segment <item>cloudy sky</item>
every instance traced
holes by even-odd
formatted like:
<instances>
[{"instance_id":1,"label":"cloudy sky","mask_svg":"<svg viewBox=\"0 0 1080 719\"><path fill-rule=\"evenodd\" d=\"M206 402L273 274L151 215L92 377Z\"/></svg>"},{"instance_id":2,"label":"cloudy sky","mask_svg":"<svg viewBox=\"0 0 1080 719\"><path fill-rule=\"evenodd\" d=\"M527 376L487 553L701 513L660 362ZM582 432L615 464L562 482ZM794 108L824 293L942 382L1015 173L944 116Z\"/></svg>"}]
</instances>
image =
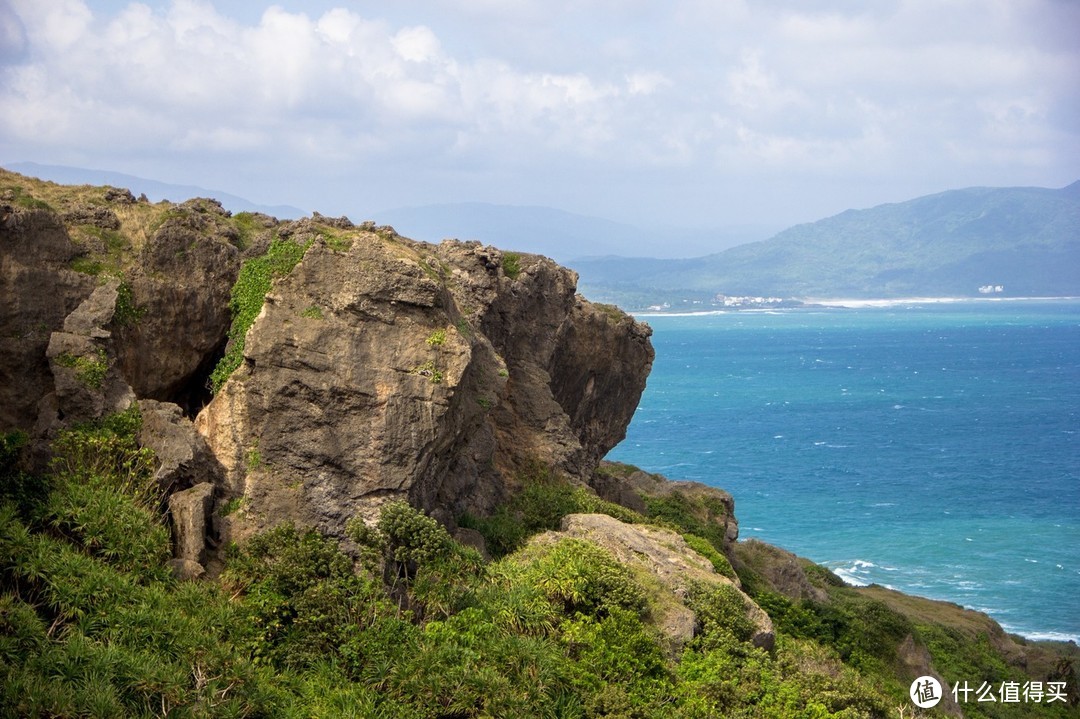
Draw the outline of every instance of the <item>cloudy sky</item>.
<instances>
[{"instance_id":1,"label":"cloudy sky","mask_svg":"<svg viewBox=\"0 0 1080 719\"><path fill-rule=\"evenodd\" d=\"M391 207L465 201L547 206L642 225L714 226L742 224L788 225L863 207L969 185L1061 187L1080 178L1080 3L1073 0L564 0L282 0L274 5L254 0L0 0L0 163L26 161L112 170L174 183L218 189L266 204L283 203L361 219Z\"/></svg>"}]
</instances>

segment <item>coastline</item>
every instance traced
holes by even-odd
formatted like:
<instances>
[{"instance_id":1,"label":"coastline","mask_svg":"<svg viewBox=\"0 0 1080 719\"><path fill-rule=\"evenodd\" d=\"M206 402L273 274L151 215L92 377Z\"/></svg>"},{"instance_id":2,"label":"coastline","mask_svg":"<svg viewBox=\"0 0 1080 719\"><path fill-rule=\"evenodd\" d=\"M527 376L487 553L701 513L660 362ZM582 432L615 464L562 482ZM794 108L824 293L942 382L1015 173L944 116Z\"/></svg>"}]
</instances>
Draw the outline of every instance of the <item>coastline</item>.
<instances>
[{"instance_id":1,"label":"coastline","mask_svg":"<svg viewBox=\"0 0 1080 719\"><path fill-rule=\"evenodd\" d=\"M987 303L1020 302L1039 302L1078 301L1080 297L1072 296L1024 296L1018 297L980 296L978 297L926 297L865 299L849 298L815 299L807 298L803 300L806 307L849 308L853 309L932 304Z\"/></svg>"},{"instance_id":2,"label":"coastline","mask_svg":"<svg viewBox=\"0 0 1080 719\"><path fill-rule=\"evenodd\" d=\"M713 316L732 314L753 313L779 314L788 312L821 309L858 309L904 307L922 305L966 304L972 303L1071 302L1080 301L1080 296L1022 296L1012 297L990 296L966 297L946 296L934 297L923 296L899 298L801 298L799 306L731 308L667 312L652 310L626 310L634 318Z\"/></svg>"},{"instance_id":3,"label":"coastline","mask_svg":"<svg viewBox=\"0 0 1080 719\"><path fill-rule=\"evenodd\" d=\"M658 320L657 329L661 350L666 332L673 332L679 341L672 340L673 350L686 354L697 346L686 342L704 342L709 335L702 332L703 328L723 330L740 329L743 334L727 336L735 357L741 359L744 354L757 354L757 345L751 353L746 344L752 329L761 326L772 332L772 328L798 328L817 327L817 323L842 327L863 327L865 323L877 324L888 322L893 329L907 327L910 320L916 328L923 327L924 321L937 322L932 318L940 317L949 323L968 323L967 315L980 316L984 313L998 317L1010 318L1015 314L1024 315L1031 313L1063 318L1062 326L1072 326L1080 296L1056 296L1052 297L917 297L885 299L831 298L818 300L828 307L803 307L799 313L784 309L724 310L692 313L678 313L682 316L713 315L713 319ZM729 481L716 480L717 485L732 493L736 500L743 499L746 524L745 538L753 537L796 553L830 569L852 586L866 586L874 584L931 600L955 604L991 617L1008 633L1032 641L1044 641L1080 644L1080 635L1071 623L1044 619L1048 606L1058 606L1059 619L1069 617L1068 604L1041 602L1041 607L1025 609L1016 606L1011 600L1004 604L996 598L983 599L983 595L996 596L997 586L979 576L963 576L955 579L971 580L955 591L943 585L961 583L957 581L930 581L920 577L899 576L919 565L911 561L901 561L891 554L874 555L860 554L861 549L833 550L802 545L796 538L765 533L764 537L753 532L756 515L750 514L752 507L760 515L757 505L768 501L758 498L752 486L748 489L739 483L751 485L753 480L741 476ZM919 376L923 384L930 379L942 377L945 384L922 387L909 396L900 390L901 385L891 381L881 384L888 391L879 397L879 385L869 384L861 389L854 384L859 374L849 369L845 372L843 358L822 352L819 345L829 344L818 335L775 335L771 347L781 347L797 344L801 350L790 358L789 366L810 366L814 371L813 377L824 378L835 377L835 384L821 380L821 396L840 407L854 406L864 398L873 406L879 404L887 411L892 408L892 416L899 425L908 425L948 406L951 392L974 391L974 385L960 387L960 373L936 374L916 362L910 366L923 371ZM864 445L869 441L853 427L850 434L836 433L833 427L820 428L811 433L803 435L778 429L773 423L792 414L785 404L781 410L780 400L797 400L798 393L785 390L766 395L761 401L772 400L775 409L762 416L758 425L754 425L754 417L739 410L743 406L729 399L723 405L717 400L702 400L702 413L717 407L728 413L729 424L741 422L752 428L748 433L766 440L772 437L770 456L775 456L785 448L794 458L801 447L806 459L832 469L848 470L852 478L862 468L868 476L877 476L881 468L875 465L865 469L859 464L847 465L845 457L856 450L839 445ZM713 451L720 452L718 440L707 440L704 435L719 436L729 434L715 429L711 432L705 432L693 449L681 454L668 444L657 445L664 455L660 466L651 465L640 456L630 453L617 458L669 475L710 483L710 472L694 468L695 457L708 457ZM765 373L749 371L738 374L732 368L734 360L725 364L694 363L693 373L716 378L707 395L714 396L714 390L729 386L740 398L768 390ZM1020 565L1014 584L1042 581L1031 577L1029 571L1045 567L1054 576L1046 575L1047 582L1053 578L1053 586L1058 587L1058 577L1068 573L1075 581L1074 565L1059 558L1056 571L1054 562L1036 554L1018 554L1013 558ZM645 397L646 412L639 420L642 432L658 425L661 415L665 416L672 408L661 401L662 397ZM996 404L987 404L986 412L973 419L980 426L1001 422L1002 413ZM870 572L858 572L853 575L847 571L848 565L854 561L853 555L885 566ZM934 464L927 469L928 474L967 468L963 462L957 461L947 467L941 464L941 460L955 455L931 455ZM942 360L940 367L968 367L968 356L959 348L958 363ZM747 476L756 477L753 462L744 456L738 466ZM974 353L988 362L1000 354L992 348ZM880 506L866 501L867 511L887 514L896 510L870 508ZM959 543L956 552L965 551L973 545ZM654 381L654 388L666 391L672 389ZM1071 433L1059 435L1063 442L1070 441ZM683 397L677 393L679 406L686 402ZM959 535L957 542L972 542ZM681 369L685 363L681 361L673 364ZM929 369L936 369L940 365L929 363ZM967 536L979 539L979 535L969 532ZM731 317L742 312L751 313L740 317ZM981 336L1000 336L993 333L982 333ZM883 501L900 501L887 496ZM685 389L684 385L676 384L678 391ZM828 393L841 386L840 393ZM1012 325L1015 321L1008 319L1005 324ZM1057 599L1061 594L1047 595ZM836 368L831 376L828 368ZM787 315L774 318L768 315ZM850 333L844 336L851 342ZM1048 407L1051 395L1047 392ZM953 346L946 342L940 346ZM932 438L926 446L931 448ZM667 365L660 365L661 372ZM784 465L777 465L780 472ZM1067 568L1062 572L1060 564ZM844 562L835 561L842 557ZM1065 425L1063 431L1070 429Z\"/></svg>"}]
</instances>

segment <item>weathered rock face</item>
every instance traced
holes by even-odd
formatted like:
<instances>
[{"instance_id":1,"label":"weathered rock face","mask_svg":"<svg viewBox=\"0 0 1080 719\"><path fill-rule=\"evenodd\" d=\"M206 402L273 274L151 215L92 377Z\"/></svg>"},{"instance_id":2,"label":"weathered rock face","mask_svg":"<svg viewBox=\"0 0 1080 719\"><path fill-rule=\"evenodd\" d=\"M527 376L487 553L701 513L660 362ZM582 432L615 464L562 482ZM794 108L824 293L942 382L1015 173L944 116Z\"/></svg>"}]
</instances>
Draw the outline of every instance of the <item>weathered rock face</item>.
<instances>
[{"instance_id":1,"label":"weathered rock face","mask_svg":"<svg viewBox=\"0 0 1080 719\"><path fill-rule=\"evenodd\" d=\"M137 308L138 320L119 324L116 328L119 366L139 397L179 402L191 415L200 408L199 397L205 389L205 379L223 348L231 320L229 305L230 291L239 270L242 252L236 247L236 230L227 223L227 215L218 204L207 201L189 201L163 222L139 254L128 278L133 306Z\"/></svg>"},{"instance_id":2,"label":"weathered rock face","mask_svg":"<svg viewBox=\"0 0 1080 719\"><path fill-rule=\"evenodd\" d=\"M0 431L29 430L44 460L50 436L66 426L124 409L138 398L144 424L142 440L160 459L159 485L173 493L207 482L216 489L184 511L184 525L234 537L290 519L339 537L351 516L373 517L388 498L405 498L450 525L462 511L486 512L513 492L518 470L540 464L585 482L601 457L623 437L653 361L648 328L612 307L594 306L576 295L576 275L546 259L451 240L438 246L412 242L388 229L320 216L285 224L264 216L232 217L212 200L153 205L112 188L66 187L35 181L1 170L0 238ZM230 297L244 259L264 254L273 237L307 247L301 263L275 282L245 340L243 362L210 403L205 381L224 350L232 319ZM204 548L186 529L178 561L200 562ZM215 510L199 525L203 504L223 500L241 509L222 519Z\"/></svg>"},{"instance_id":3,"label":"weathered rock face","mask_svg":"<svg viewBox=\"0 0 1080 719\"><path fill-rule=\"evenodd\" d=\"M59 218L54 213L43 210L22 210L0 203L0 429L32 427L37 422L38 402L54 390L54 380L46 354L52 332L62 329L65 318L90 295L96 284L93 278L69 269L69 264L79 253Z\"/></svg>"},{"instance_id":4,"label":"weathered rock face","mask_svg":"<svg viewBox=\"0 0 1080 719\"><path fill-rule=\"evenodd\" d=\"M500 251L473 243L446 242L437 247L413 242L370 226L349 230L350 249L333 249L321 240L309 248L299 266L275 284L247 337L243 363L199 416L196 424L225 468L229 493L244 498L245 511L231 518L231 530L240 534L291 518L340 537L345 521L354 515L373 516L382 500L404 497L449 522L463 510L485 511L504 498L516 466L535 460L582 478L624 434L653 359L647 328L622 315L601 315L575 295L576 275L541 257L520 256L520 273L507 277Z\"/></svg>"}]
</instances>

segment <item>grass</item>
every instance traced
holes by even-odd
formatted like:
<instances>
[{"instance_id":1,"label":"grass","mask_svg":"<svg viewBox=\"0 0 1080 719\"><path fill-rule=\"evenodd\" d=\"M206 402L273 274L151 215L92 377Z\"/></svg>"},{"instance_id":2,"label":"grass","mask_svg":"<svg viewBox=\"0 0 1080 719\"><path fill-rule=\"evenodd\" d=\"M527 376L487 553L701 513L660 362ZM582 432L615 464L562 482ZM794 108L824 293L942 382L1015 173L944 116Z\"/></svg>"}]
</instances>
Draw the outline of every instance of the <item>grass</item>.
<instances>
[{"instance_id":1,"label":"grass","mask_svg":"<svg viewBox=\"0 0 1080 719\"><path fill-rule=\"evenodd\" d=\"M238 233L237 246L240 249L245 249L251 245L261 226L255 213L249 212L242 212L232 215L232 221Z\"/></svg>"}]
</instances>

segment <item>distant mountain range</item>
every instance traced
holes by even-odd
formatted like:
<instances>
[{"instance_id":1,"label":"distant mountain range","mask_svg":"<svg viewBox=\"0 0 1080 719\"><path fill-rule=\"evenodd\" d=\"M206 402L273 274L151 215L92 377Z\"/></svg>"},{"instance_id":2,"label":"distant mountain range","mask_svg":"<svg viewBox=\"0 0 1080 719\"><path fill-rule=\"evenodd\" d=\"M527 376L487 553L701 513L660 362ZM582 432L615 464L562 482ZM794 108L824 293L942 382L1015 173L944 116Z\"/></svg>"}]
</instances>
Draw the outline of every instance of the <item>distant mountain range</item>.
<instances>
[{"instance_id":1,"label":"distant mountain range","mask_svg":"<svg viewBox=\"0 0 1080 719\"><path fill-rule=\"evenodd\" d=\"M281 219L295 219L309 215L309 211L287 205L262 205L228 193L196 186L171 184L117 172L25 162L5 163L5 168L18 173L61 184L84 185L106 185L128 189L135 195L144 194L153 202L165 200L180 202L196 197L212 198L218 200L227 209L234 212L260 212Z\"/></svg>"},{"instance_id":2,"label":"distant mountain range","mask_svg":"<svg viewBox=\"0 0 1080 719\"><path fill-rule=\"evenodd\" d=\"M750 225L692 228L669 226L661 228L645 228L601 218L572 213L548 207L504 205L473 202L404 207L377 212L372 219L382 224L390 224L401 234L417 240L436 242L446 238L476 240L502 248L545 255L563 263L587 256L618 255L622 256L685 257L714 252L768 237L782 228Z\"/></svg>"},{"instance_id":3,"label":"distant mountain range","mask_svg":"<svg viewBox=\"0 0 1080 719\"><path fill-rule=\"evenodd\" d=\"M581 274L581 291L592 299L616 302L631 308L664 303L707 302L718 294L809 298L943 296L1080 296L1080 185L1079 181L1062 189L1026 188L967 188L862 210L850 210L827 219L792 227L765 241L750 243L696 259L673 261L611 257L586 259L569 263Z\"/></svg>"},{"instance_id":4,"label":"distant mountain range","mask_svg":"<svg viewBox=\"0 0 1080 719\"><path fill-rule=\"evenodd\" d=\"M414 239L435 242L450 237L548 256L580 272L579 291L595 301L612 302L633 310L666 303L678 308L711 304L718 295L799 298L950 296L978 296L980 291L997 296L1080 296L1080 181L1061 189L1032 188L966 188L860 210L850 210L822 220L794 226L764 240L778 228L743 226L690 229L671 226L649 229L546 207L463 203L396 208L353 220L372 219ZM125 187L152 200L182 201L194 197L213 197L229 210L262 212L285 220L308 216L308 211L288 205L264 206L227 193L201 187L176 185L115 172L19 162L6 165L8 169L54 182ZM703 255L690 259L666 259L695 253Z\"/></svg>"}]
</instances>

